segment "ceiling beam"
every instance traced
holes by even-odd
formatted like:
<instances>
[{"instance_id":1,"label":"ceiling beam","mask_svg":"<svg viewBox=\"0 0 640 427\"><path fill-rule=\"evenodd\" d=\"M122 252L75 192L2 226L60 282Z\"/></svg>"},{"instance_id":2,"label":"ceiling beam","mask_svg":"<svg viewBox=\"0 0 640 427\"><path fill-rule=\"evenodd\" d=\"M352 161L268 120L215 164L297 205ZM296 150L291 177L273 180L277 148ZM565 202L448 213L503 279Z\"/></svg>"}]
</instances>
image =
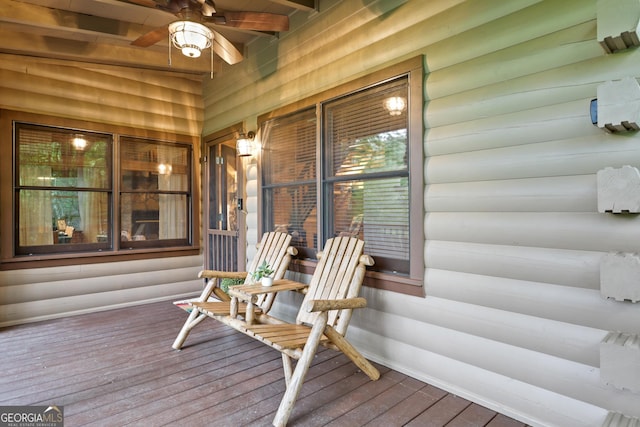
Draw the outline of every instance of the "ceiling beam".
<instances>
[{"instance_id":1,"label":"ceiling beam","mask_svg":"<svg viewBox=\"0 0 640 427\"><path fill-rule=\"evenodd\" d=\"M298 10L310 12L311 11L317 10L317 4L316 0L268 0L274 3L282 5Z\"/></svg>"}]
</instances>

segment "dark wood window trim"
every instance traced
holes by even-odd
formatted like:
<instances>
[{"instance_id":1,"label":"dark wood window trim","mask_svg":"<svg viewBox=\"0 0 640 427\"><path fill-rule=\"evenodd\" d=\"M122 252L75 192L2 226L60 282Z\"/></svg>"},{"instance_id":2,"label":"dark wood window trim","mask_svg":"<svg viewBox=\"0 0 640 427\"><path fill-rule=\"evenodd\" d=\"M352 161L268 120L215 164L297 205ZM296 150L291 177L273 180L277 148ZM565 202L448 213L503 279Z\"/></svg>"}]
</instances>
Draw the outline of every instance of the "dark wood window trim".
<instances>
[{"instance_id":1,"label":"dark wood window trim","mask_svg":"<svg viewBox=\"0 0 640 427\"><path fill-rule=\"evenodd\" d=\"M199 165L197 161L200 151L200 138L196 136L184 135L146 129L140 129L95 122L91 122L10 110L0 110L0 148L3 154L0 159L0 270L7 270L84 264L197 255L200 253L200 210ZM172 246L148 248L121 248L114 244L114 250L95 252L83 252L18 256L14 255L15 225L13 198L14 177L13 122L21 122L56 127L114 134L117 138L125 136L158 141L169 141L190 146L192 155L190 183L191 193L189 239L192 243L187 246ZM120 172L117 151L114 155L114 181ZM114 238L118 237L115 232Z\"/></svg>"},{"instance_id":2,"label":"dark wood window trim","mask_svg":"<svg viewBox=\"0 0 640 427\"><path fill-rule=\"evenodd\" d=\"M424 56L418 56L413 58L377 71L339 86L298 101L257 117L259 126L272 119L285 116L312 107L319 109L322 103L332 99L379 83L403 75L409 75L409 125L411 152L409 160L410 175L413 182L410 188L410 199L412 204L410 212L411 235L424 236L423 223L424 214L423 195L424 188L423 167L424 162L423 141L424 128L423 119L423 108ZM411 270L408 276L380 272L368 271L364 282L366 286L417 296L425 296L423 283L424 279L423 238L411 239L410 255L411 259ZM308 259L297 259L292 262L290 270L312 275L316 263Z\"/></svg>"}]
</instances>

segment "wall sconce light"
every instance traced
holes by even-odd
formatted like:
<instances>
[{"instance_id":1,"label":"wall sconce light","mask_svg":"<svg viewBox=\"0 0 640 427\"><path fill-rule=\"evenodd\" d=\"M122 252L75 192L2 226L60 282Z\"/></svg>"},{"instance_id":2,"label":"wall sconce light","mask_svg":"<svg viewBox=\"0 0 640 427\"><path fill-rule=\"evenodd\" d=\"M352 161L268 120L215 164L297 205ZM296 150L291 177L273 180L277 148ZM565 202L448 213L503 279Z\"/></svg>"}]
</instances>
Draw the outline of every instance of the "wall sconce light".
<instances>
[{"instance_id":1,"label":"wall sconce light","mask_svg":"<svg viewBox=\"0 0 640 427\"><path fill-rule=\"evenodd\" d=\"M385 109L388 111L391 116L397 116L402 114L406 109L407 103L404 97L395 96L391 97L385 99L383 104Z\"/></svg>"},{"instance_id":2,"label":"wall sconce light","mask_svg":"<svg viewBox=\"0 0 640 427\"><path fill-rule=\"evenodd\" d=\"M240 132L237 139L236 144L237 155L241 157L248 156L252 156L254 149L254 142L255 134L253 131L249 131L245 136L245 132Z\"/></svg>"}]
</instances>

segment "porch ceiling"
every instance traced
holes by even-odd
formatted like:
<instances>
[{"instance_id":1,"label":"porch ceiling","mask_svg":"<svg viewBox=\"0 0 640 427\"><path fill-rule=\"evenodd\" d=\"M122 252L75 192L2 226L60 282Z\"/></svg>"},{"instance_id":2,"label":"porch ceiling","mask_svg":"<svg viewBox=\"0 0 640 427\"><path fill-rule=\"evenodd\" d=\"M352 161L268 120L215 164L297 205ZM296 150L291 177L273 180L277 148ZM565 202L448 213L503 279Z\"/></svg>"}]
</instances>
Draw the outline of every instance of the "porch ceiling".
<instances>
[{"instance_id":1,"label":"porch ceiling","mask_svg":"<svg viewBox=\"0 0 640 427\"><path fill-rule=\"evenodd\" d=\"M193 73L208 73L211 65L209 53L197 59L186 58L174 49L172 53L172 66L168 65L168 40L163 40L147 48L132 46L130 42L158 27L164 26L178 19L175 15L158 9L121 0L0 0L0 52L47 58L65 59L100 64L107 64ZM216 8L225 11L251 11L290 15L297 10L313 10L314 0L215 0ZM277 35L218 26L214 29L231 41L242 53L246 44L258 37L277 37ZM222 60L216 55L213 62L220 66ZM164 0L156 0L161 5ZM154 0L147 0L151 5Z\"/></svg>"}]
</instances>

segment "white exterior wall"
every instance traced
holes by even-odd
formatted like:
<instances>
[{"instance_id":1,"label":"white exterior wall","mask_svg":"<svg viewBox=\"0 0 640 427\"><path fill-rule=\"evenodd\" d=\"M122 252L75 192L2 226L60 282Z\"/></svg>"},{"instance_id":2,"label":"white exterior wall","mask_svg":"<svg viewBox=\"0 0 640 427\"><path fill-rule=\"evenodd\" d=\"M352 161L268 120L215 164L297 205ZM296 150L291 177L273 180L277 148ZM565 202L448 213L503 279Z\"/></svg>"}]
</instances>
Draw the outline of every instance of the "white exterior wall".
<instances>
[{"instance_id":1,"label":"white exterior wall","mask_svg":"<svg viewBox=\"0 0 640 427\"><path fill-rule=\"evenodd\" d=\"M608 251L640 252L640 217L597 213L596 172L604 167L640 166L640 134L611 135L590 124L589 104L601 83L629 76L640 78L640 52L636 48L607 56L597 40L596 0L358 1L325 0L316 14L295 13L291 30L276 40L261 41L249 46L250 59L205 83L205 134L245 119L252 130L259 115L419 54L425 55L425 153L425 299L365 287L368 308L356 313L348 336L372 359L534 425L570 427L600 426L610 411L640 418L640 394L613 388L600 378L600 343L610 330L640 334L640 304L607 300L600 296L599 262ZM294 314L298 300L280 298L275 310L285 316ZM246 186L257 196L256 172L252 169ZM248 215L257 215L257 203L247 203Z\"/></svg>"}]
</instances>

